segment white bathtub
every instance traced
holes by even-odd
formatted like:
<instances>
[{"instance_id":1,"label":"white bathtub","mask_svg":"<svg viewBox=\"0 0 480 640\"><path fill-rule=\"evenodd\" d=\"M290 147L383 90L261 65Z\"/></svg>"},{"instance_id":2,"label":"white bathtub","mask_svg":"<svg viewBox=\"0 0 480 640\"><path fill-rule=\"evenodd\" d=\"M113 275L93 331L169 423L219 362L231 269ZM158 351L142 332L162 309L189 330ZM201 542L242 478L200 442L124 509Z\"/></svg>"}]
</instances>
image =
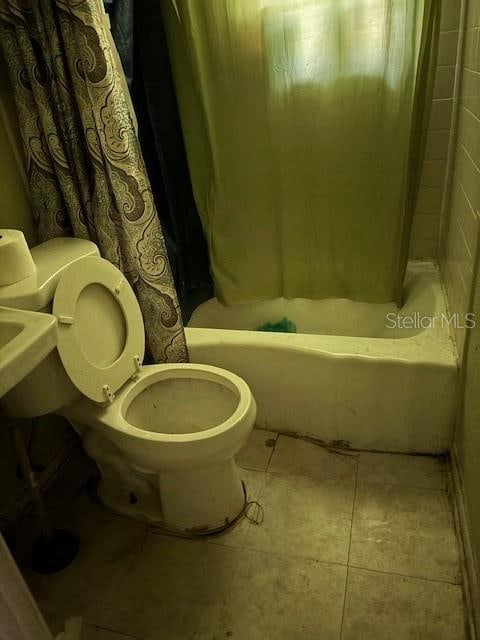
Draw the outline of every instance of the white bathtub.
<instances>
[{"instance_id":1,"label":"white bathtub","mask_svg":"<svg viewBox=\"0 0 480 640\"><path fill-rule=\"evenodd\" d=\"M259 425L275 431L305 434L327 443L359 449L442 454L449 449L453 429L458 372L456 351L451 336L441 279L437 267L431 263L411 262L406 281L406 302L400 313L405 319L403 328L392 328L398 311L395 305L366 304L343 300L274 300L224 308L216 299L209 300L196 310L186 332L192 362L213 364L234 371L248 382L257 400ZM277 322L284 317L294 322L299 330L296 334L260 332L253 330L268 321Z\"/></svg>"}]
</instances>

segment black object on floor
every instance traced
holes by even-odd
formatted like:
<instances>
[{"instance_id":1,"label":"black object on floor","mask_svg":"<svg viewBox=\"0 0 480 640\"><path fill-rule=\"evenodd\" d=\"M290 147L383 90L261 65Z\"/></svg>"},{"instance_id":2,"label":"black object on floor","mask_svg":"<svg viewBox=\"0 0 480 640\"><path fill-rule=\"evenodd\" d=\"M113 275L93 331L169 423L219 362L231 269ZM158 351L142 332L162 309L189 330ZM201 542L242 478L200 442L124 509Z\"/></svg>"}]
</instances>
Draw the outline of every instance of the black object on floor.
<instances>
[{"instance_id":1,"label":"black object on floor","mask_svg":"<svg viewBox=\"0 0 480 640\"><path fill-rule=\"evenodd\" d=\"M51 536L47 537L43 534L33 547L31 567L37 573L46 575L55 573L65 568L73 562L77 555L79 550L79 542L77 537L68 530L54 530Z\"/></svg>"}]
</instances>

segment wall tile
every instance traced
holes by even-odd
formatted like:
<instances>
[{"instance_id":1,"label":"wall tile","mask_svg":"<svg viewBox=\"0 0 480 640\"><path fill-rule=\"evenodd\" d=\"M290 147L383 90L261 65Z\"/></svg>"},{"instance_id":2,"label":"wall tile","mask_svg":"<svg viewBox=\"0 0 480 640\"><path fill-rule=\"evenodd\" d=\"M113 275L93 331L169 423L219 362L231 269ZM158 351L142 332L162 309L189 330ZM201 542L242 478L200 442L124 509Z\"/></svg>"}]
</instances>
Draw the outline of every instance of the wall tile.
<instances>
[{"instance_id":1,"label":"wall tile","mask_svg":"<svg viewBox=\"0 0 480 640\"><path fill-rule=\"evenodd\" d=\"M461 4L459 0L443 0L442 4L441 27L441 31L448 30L455 30L459 28L460 12Z\"/></svg>"},{"instance_id":2,"label":"wall tile","mask_svg":"<svg viewBox=\"0 0 480 640\"><path fill-rule=\"evenodd\" d=\"M438 187L436 188L421 188L418 195L416 215L440 214L443 196L443 187Z\"/></svg>"},{"instance_id":3,"label":"wall tile","mask_svg":"<svg viewBox=\"0 0 480 640\"><path fill-rule=\"evenodd\" d=\"M467 3L468 8L467 13L467 26L470 28L476 27L480 27L480 2L477 0L470 0Z\"/></svg>"},{"instance_id":4,"label":"wall tile","mask_svg":"<svg viewBox=\"0 0 480 640\"><path fill-rule=\"evenodd\" d=\"M444 131L431 131L428 133L425 153L425 160L444 160L447 158L450 135L449 129Z\"/></svg>"},{"instance_id":5,"label":"wall tile","mask_svg":"<svg viewBox=\"0 0 480 640\"><path fill-rule=\"evenodd\" d=\"M438 57L438 66L452 65L456 64L458 38L458 31L445 31L440 33Z\"/></svg>"},{"instance_id":6,"label":"wall tile","mask_svg":"<svg viewBox=\"0 0 480 640\"><path fill-rule=\"evenodd\" d=\"M480 169L475 164L465 147L460 143L457 148L456 153L456 162L454 176L454 180L460 182L465 192L467 198L471 205L473 211L476 215L480 215Z\"/></svg>"},{"instance_id":7,"label":"wall tile","mask_svg":"<svg viewBox=\"0 0 480 640\"><path fill-rule=\"evenodd\" d=\"M480 71L480 28L476 28L474 29L468 29L465 35L464 54L464 64L465 68L473 70Z\"/></svg>"},{"instance_id":8,"label":"wall tile","mask_svg":"<svg viewBox=\"0 0 480 640\"><path fill-rule=\"evenodd\" d=\"M454 64L449 66L439 66L436 73L434 89L434 99L451 98L453 94L455 75L455 68Z\"/></svg>"},{"instance_id":9,"label":"wall tile","mask_svg":"<svg viewBox=\"0 0 480 640\"><path fill-rule=\"evenodd\" d=\"M467 287L468 280L468 276L472 268L473 261L467 246L459 221L456 216L453 216L450 225L446 248L446 258L452 266L452 270L456 272L465 287Z\"/></svg>"},{"instance_id":10,"label":"wall tile","mask_svg":"<svg viewBox=\"0 0 480 640\"><path fill-rule=\"evenodd\" d=\"M473 268L473 263L476 253L478 238L478 219L475 215L467 198L464 190L460 182L455 181L452 190L452 195L451 210L452 220L456 221L462 234Z\"/></svg>"},{"instance_id":11,"label":"wall tile","mask_svg":"<svg viewBox=\"0 0 480 640\"><path fill-rule=\"evenodd\" d=\"M437 100L433 100L431 111L429 129L430 131L450 129L451 123L453 103L453 99L439 99Z\"/></svg>"},{"instance_id":12,"label":"wall tile","mask_svg":"<svg viewBox=\"0 0 480 640\"><path fill-rule=\"evenodd\" d=\"M480 167L480 120L474 116L474 114L462 105L459 110L458 135L458 139L464 146L470 155L477 167Z\"/></svg>"},{"instance_id":13,"label":"wall tile","mask_svg":"<svg viewBox=\"0 0 480 640\"><path fill-rule=\"evenodd\" d=\"M433 260L437 254L438 243L436 239L430 238L418 238L412 231L412 237L409 254L411 260Z\"/></svg>"},{"instance_id":14,"label":"wall tile","mask_svg":"<svg viewBox=\"0 0 480 640\"><path fill-rule=\"evenodd\" d=\"M435 259L438 255L438 238L444 190L446 162L450 141L450 133L452 124L453 96L458 43L460 14L460 4L458 0L443 0L439 50L433 100L427 138L426 153L417 205L413 224L410 251L410 258L415 259ZM423 216L435 216L428 219Z\"/></svg>"},{"instance_id":15,"label":"wall tile","mask_svg":"<svg viewBox=\"0 0 480 640\"><path fill-rule=\"evenodd\" d=\"M438 238L439 216L434 214L432 215L418 215L414 217L413 226L413 232L416 238L424 240L437 240Z\"/></svg>"},{"instance_id":16,"label":"wall tile","mask_svg":"<svg viewBox=\"0 0 480 640\"><path fill-rule=\"evenodd\" d=\"M478 118L480 119L480 73L466 69L465 69L463 74L461 96L461 103Z\"/></svg>"},{"instance_id":17,"label":"wall tile","mask_svg":"<svg viewBox=\"0 0 480 640\"><path fill-rule=\"evenodd\" d=\"M421 181L421 188L439 187L443 188L445 178L446 162L443 160L425 160Z\"/></svg>"}]
</instances>

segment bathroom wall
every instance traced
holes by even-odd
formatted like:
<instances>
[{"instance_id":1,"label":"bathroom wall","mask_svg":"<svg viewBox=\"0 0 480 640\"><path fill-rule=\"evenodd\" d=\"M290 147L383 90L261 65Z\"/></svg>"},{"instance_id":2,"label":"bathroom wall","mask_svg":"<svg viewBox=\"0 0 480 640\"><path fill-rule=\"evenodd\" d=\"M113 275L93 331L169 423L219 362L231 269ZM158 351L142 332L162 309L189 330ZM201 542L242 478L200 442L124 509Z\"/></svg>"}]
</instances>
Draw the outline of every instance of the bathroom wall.
<instances>
[{"instance_id":1,"label":"bathroom wall","mask_svg":"<svg viewBox=\"0 0 480 640\"><path fill-rule=\"evenodd\" d=\"M439 251L439 257L446 288L450 311L462 316L469 311L473 281L474 265L476 261L479 229L480 205L480 0L466 0L463 35L463 48L457 70L457 89L453 107L457 112L455 122L451 176L442 226L442 235ZM460 358L462 357L465 342L466 330L460 326L455 329L454 333Z\"/></svg>"},{"instance_id":2,"label":"bathroom wall","mask_svg":"<svg viewBox=\"0 0 480 640\"><path fill-rule=\"evenodd\" d=\"M30 245L34 245L36 241L35 229L30 206L23 159L23 153L11 88L4 59L0 56L0 178L1 192L0 215L0 228L17 228L23 230ZM77 440L72 437L72 431L62 418L54 417L47 417L37 420L33 426L32 421L22 421L21 425L34 463L45 469L47 476L53 475ZM0 519L12 520L25 505L28 499L24 483L19 476L17 468L17 460L9 431L14 422L0 415Z\"/></svg>"},{"instance_id":3,"label":"bathroom wall","mask_svg":"<svg viewBox=\"0 0 480 640\"><path fill-rule=\"evenodd\" d=\"M468 333L464 373L464 386L462 396L462 405L458 421L455 442L455 452L463 487L471 543L474 557L473 561L477 568L477 575L480 576L480 424L480 331L478 328ZM476 273L472 309L480 320L480 280L477 266ZM477 612L480 617L480 593L477 593Z\"/></svg>"},{"instance_id":4,"label":"bathroom wall","mask_svg":"<svg viewBox=\"0 0 480 640\"><path fill-rule=\"evenodd\" d=\"M465 12L462 33L462 51L457 68L456 96L454 100L455 121L449 185L446 196L439 251L440 265L443 273L450 310L460 314L470 311L476 314L477 327L469 330L459 327L454 332L462 368L462 386L460 396L454 447L454 452L463 488L467 522L473 554L473 563L480 574L480 371L480 267L478 247L480 208L480 0L465 0ZM473 593L476 615L480 617L480 593ZM478 588L478 580L471 583Z\"/></svg>"},{"instance_id":5,"label":"bathroom wall","mask_svg":"<svg viewBox=\"0 0 480 640\"><path fill-rule=\"evenodd\" d=\"M456 66L461 0L443 0L439 52L433 102L427 141L426 156L416 214L414 218L410 254L413 259L429 259L436 258L439 240L442 205L444 196L446 167L452 120L455 71Z\"/></svg>"}]
</instances>

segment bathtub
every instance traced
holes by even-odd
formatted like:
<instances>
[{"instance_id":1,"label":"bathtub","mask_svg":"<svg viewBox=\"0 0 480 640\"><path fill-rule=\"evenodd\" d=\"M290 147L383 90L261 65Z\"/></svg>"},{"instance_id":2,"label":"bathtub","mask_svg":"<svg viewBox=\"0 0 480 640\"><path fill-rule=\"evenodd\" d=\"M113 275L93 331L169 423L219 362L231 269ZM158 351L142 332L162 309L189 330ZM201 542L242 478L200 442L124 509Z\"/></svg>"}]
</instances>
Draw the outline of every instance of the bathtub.
<instances>
[{"instance_id":1,"label":"bathtub","mask_svg":"<svg viewBox=\"0 0 480 640\"><path fill-rule=\"evenodd\" d=\"M435 264L424 262L411 262L407 272L405 305L400 311L392 304L369 304L340 299L314 300L297 299L291 300L279 299L225 307L213 298L197 308L186 330L191 361L227 368L244 378L251 387L258 404L257 424L269 430L306 435L329 445L364 450L441 454L449 449L453 432L458 374L457 354L451 335L452 318L448 316L440 274ZM254 330L268 321L277 322L285 317L294 322L298 333L270 333Z\"/></svg>"}]
</instances>

